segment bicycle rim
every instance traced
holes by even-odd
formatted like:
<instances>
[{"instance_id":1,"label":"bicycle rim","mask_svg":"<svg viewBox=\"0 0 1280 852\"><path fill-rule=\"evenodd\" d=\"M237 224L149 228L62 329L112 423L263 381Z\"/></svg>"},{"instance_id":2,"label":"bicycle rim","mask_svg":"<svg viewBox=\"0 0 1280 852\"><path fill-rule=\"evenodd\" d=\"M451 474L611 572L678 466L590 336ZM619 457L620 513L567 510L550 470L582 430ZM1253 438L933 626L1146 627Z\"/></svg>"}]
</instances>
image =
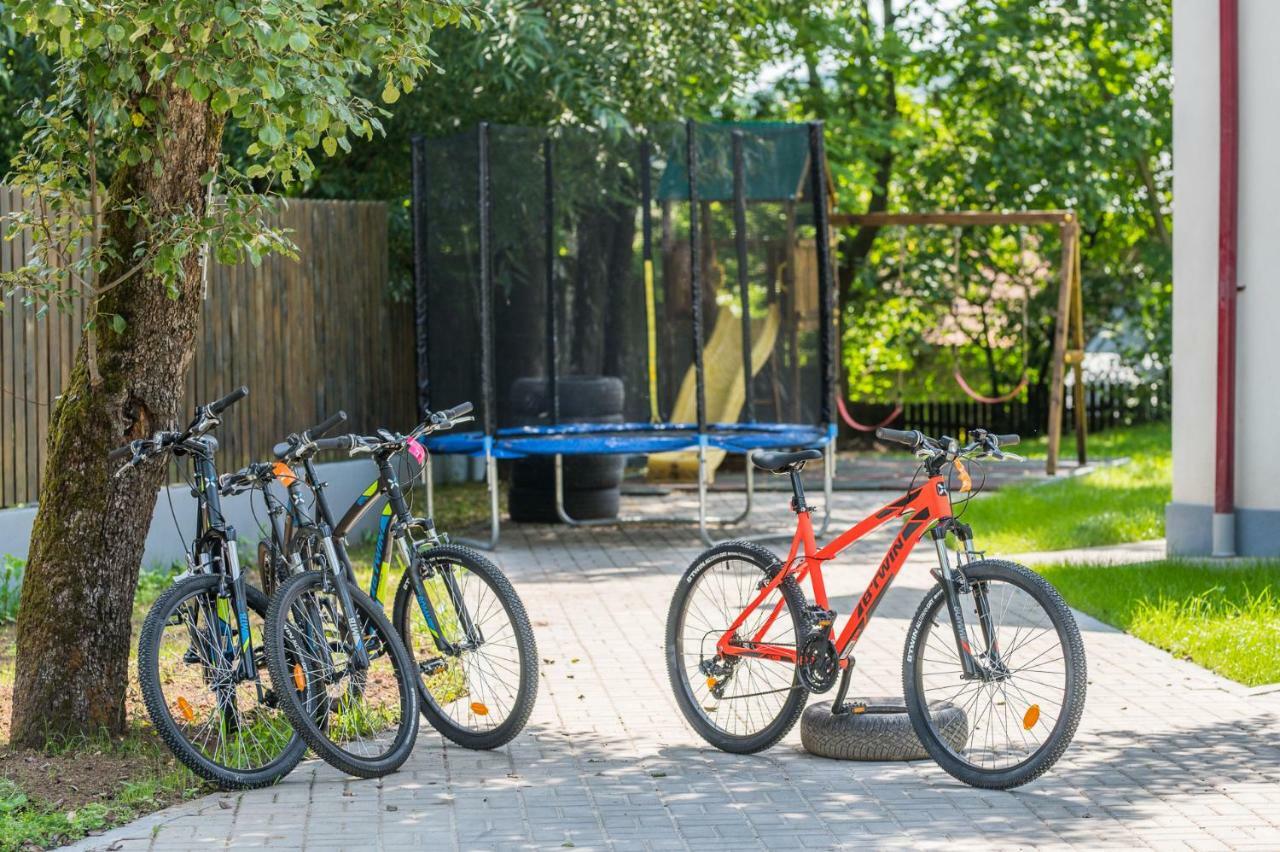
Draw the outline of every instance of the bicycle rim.
<instances>
[{"instance_id":1,"label":"bicycle rim","mask_svg":"<svg viewBox=\"0 0 1280 852\"><path fill-rule=\"evenodd\" d=\"M419 672L428 715L434 715L433 723L447 725L446 735L462 734L469 744L486 748L505 726L522 727L531 709L530 691L536 676L532 632L520 601L495 568L487 570L466 563L470 560L443 553L427 554L418 564L436 623L430 626L416 597L407 594L399 607L397 625Z\"/></svg>"},{"instance_id":2,"label":"bicycle rim","mask_svg":"<svg viewBox=\"0 0 1280 852\"><path fill-rule=\"evenodd\" d=\"M717 653L716 642L761 591L761 585L767 578L761 566L737 555L721 556L697 576L688 590L675 636L677 658L694 710L716 731L733 738L747 738L766 730L782 715L797 686L796 663L741 656L725 658ZM737 644L756 642L795 649L802 632L792 608L779 587L750 612L735 634Z\"/></svg>"},{"instance_id":3,"label":"bicycle rim","mask_svg":"<svg viewBox=\"0 0 1280 852\"><path fill-rule=\"evenodd\" d=\"M970 680L961 680L961 665L944 596L940 595L922 625L917 643L915 678L918 693L925 707L953 704L964 712L968 733L963 747L954 747L942 736L938 740L962 766L984 774L1009 773L1029 764L1052 746L1060 721L1069 710L1072 664L1052 612L1026 588L1007 579L983 578L971 581L972 593L961 596L968 642L982 675ZM990 613L992 641L989 645L980 626L975 593L985 588Z\"/></svg>"},{"instance_id":4,"label":"bicycle rim","mask_svg":"<svg viewBox=\"0 0 1280 852\"><path fill-rule=\"evenodd\" d=\"M339 599L334 591L325 589L322 576L309 572L282 589L276 602L283 625L273 628L274 652L280 652L287 676L307 690L294 693L292 720L302 729L309 743L329 761L349 772L376 771L381 762L401 759L406 739L416 734L416 707L403 653L393 647L399 643L379 609L359 592L352 589L358 633L354 635L343 615ZM356 663L355 642L362 641L368 652L368 668L360 668Z\"/></svg>"},{"instance_id":5,"label":"bicycle rim","mask_svg":"<svg viewBox=\"0 0 1280 852\"><path fill-rule=\"evenodd\" d=\"M229 786L253 786L274 780L295 765L303 748L286 716L278 706L265 662L264 601L248 609L249 643L243 646L230 596L217 594L221 583L215 577L199 577L175 587L156 604L143 631L140 670L149 713L165 739L178 738L170 743L179 758L202 776ZM245 679L240 670L247 647L254 650L257 679Z\"/></svg>"}]
</instances>

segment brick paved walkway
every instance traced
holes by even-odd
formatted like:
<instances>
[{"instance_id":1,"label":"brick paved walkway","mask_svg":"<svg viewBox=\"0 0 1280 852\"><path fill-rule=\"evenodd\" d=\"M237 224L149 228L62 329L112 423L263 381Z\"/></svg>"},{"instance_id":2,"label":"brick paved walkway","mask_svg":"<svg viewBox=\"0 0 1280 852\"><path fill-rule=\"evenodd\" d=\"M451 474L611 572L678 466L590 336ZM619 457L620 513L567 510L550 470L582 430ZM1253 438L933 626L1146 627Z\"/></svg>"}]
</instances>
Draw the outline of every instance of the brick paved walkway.
<instances>
[{"instance_id":1,"label":"brick paved walkway","mask_svg":"<svg viewBox=\"0 0 1280 852\"><path fill-rule=\"evenodd\" d=\"M1081 615L1091 674L1088 702L1077 741L1050 775L1015 792L980 791L960 785L932 763L858 764L817 759L800 750L798 729L762 756L738 757L710 749L684 724L667 685L662 648L666 609L677 576L702 547L688 530L641 528L591 531L509 526L497 558L516 584L535 623L543 665L538 704L526 732L504 751L477 754L447 744L425 724L414 755L402 771L379 782L347 780L321 762L307 761L278 787L241 794L214 795L172 808L81 844L82 848L140 850L279 848L336 849L503 849L510 848L713 849L897 846L1239 848L1280 846L1280 694L1257 695ZM906 625L926 585L922 548L900 576L859 646L854 694L900 693L900 660ZM827 573L829 587L843 614L864 585L877 553L874 542ZM884 500L876 493L845 493L838 496L837 519L851 520ZM764 496L757 513L785 512L785 500Z\"/></svg>"}]
</instances>

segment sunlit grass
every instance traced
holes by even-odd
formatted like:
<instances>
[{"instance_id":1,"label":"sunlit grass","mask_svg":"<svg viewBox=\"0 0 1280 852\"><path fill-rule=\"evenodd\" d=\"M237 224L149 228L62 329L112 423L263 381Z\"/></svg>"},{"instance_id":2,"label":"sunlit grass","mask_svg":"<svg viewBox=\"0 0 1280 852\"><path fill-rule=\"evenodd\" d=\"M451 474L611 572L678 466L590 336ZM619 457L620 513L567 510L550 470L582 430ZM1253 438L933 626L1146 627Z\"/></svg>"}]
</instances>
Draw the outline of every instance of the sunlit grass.
<instances>
[{"instance_id":1,"label":"sunlit grass","mask_svg":"<svg viewBox=\"0 0 1280 852\"><path fill-rule=\"evenodd\" d=\"M993 554L1066 549L1154 539L1164 536L1164 510L1171 497L1171 433L1167 423L1104 432L1089 438L1092 459L1128 458L1125 464L1100 469L1088 474L1046 482L1013 484L973 499L961 517L973 526L978 547ZM1026 449L1030 457L1043 451L1043 442L1034 442Z\"/></svg>"},{"instance_id":2,"label":"sunlit grass","mask_svg":"<svg viewBox=\"0 0 1280 852\"><path fill-rule=\"evenodd\" d=\"M1280 596L1274 591L1280 580L1280 561L1262 561L1225 565L1219 562L1171 561L1119 566L1075 565L1039 566L1035 568L1054 584L1071 605L1160 648L1250 686L1280 682Z\"/></svg>"},{"instance_id":3,"label":"sunlit grass","mask_svg":"<svg viewBox=\"0 0 1280 852\"><path fill-rule=\"evenodd\" d=\"M55 784L24 788L10 778L0 778L0 850L39 848L69 843L93 831L100 831L132 820L176 800L205 792L207 787L189 771L172 760L164 746L145 733L145 728L136 725L124 738L98 737L55 738L43 750L51 757L73 758L78 754L110 754L127 757L133 762L147 767L149 771L141 776L121 782L110 798L70 808L62 804Z\"/></svg>"}]
</instances>

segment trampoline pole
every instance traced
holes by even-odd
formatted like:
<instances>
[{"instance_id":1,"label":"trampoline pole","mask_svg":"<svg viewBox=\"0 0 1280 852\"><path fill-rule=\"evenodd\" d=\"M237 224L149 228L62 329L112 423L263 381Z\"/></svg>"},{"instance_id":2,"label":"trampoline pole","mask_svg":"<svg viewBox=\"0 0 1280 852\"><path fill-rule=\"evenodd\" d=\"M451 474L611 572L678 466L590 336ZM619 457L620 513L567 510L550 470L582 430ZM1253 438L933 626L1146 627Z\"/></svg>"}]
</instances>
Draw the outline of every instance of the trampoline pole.
<instances>
[{"instance_id":1,"label":"trampoline pole","mask_svg":"<svg viewBox=\"0 0 1280 852\"><path fill-rule=\"evenodd\" d=\"M743 422L755 422L755 412L752 374L752 352L749 280L747 267L748 259L745 187L745 168L743 154L743 131L735 129L732 133L732 163L735 241L738 285L741 310L741 344L744 390Z\"/></svg>"},{"instance_id":2,"label":"trampoline pole","mask_svg":"<svg viewBox=\"0 0 1280 852\"><path fill-rule=\"evenodd\" d=\"M835 304L831 271L826 164L822 121L813 121L808 124L812 186L812 195L816 233L820 321L820 360L822 379L822 396L820 412L823 425L831 425L834 421L835 374L834 369L834 328Z\"/></svg>"},{"instance_id":3,"label":"trampoline pole","mask_svg":"<svg viewBox=\"0 0 1280 852\"><path fill-rule=\"evenodd\" d=\"M690 221L689 226L691 303L694 363L696 384L696 424L699 435L705 431L706 421L705 378L704 373L703 352L702 284L700 275L701 253L699 226L698 157L696 137L696 122L690 119L686 121L686 135L689 208ZM704 485L702 467L700 463L700 485Z\"/></svg>"},{"instance_id":4,"label":"trampoline pole","mask_svg":"<svg viewBox=\"0 0 1280 852\"><path fill-rule=\"evenodd\" d=\"M411 141L411 211L413 234L413 256L415 311L416 380L418 415L425 418L430 409L429 349L428 341L429 297L429 283L427 267L428 219L425 188L428 179L425 152L425 138L416 134Z\"/></svg>"},{"instance_id":5,"label":"trampoline pole","mask_svg":"<svg viewBox=\"0 0 1280 852\"><path fill-rule=\"evenodd\" d=\"M481 121L478 128L478 166L479 250L481 347L481 390L484 403L483 422L485 435L491 438L495 435L496 415L496 403L493 385L493 340L491 230L491 194L489 160L489 124Z\"/></svg>"},{"instance_id":6,"label":"trampoline pole","mask_svg":"<svg viewBox=\"0 0 1280 852\"><path fill-rule=\"evenodd\" d=\"M699 499L698 512L699 534L706 545L713 546L714 542L707 529L707 474L706 443L705 436L699 436L698 457L698 495Z\"/></svg>"},{"instance_id":7,"label":"trampoline pole","mask_svg":"<svg viewBox=\"0 0 1280 852\"><path fill-rule=\"evenodd\" d=\"M646 317L647 347L647 371L650 417L652 423L662 422L658 396L658 366L655 287L652 242L651 150L647 134L642 139L639 147L642 215L642 245L643 277Z\"/></svg>"},{"instance_id":8,"label":"trampoline pole","mask_svg":"<svg viewBox=\"0 0 1280 852\"><path fill-rule=\"evenodd\" d=\"M559 376L558 371L558 306L554 275L555 257L554 184L553 141L549 135L544 141L544 190L546 317L546 357L548 376L548 399L550 404L551 422L553 426L558 426L560 422Z\"/></svg>"},{"instance_id":9,"label":"trampoline pole","mask_svg":"<svg viewBox=\"0 0 1280 852\"><path fill-rule=\"evenodd\" d=\"M499 542L500 531L499 486L497 476L497 461L490 448L486 448L486 476L489 491L491 519L489 544L487 549L494 550Z\"/></svg>"}]
</instances>

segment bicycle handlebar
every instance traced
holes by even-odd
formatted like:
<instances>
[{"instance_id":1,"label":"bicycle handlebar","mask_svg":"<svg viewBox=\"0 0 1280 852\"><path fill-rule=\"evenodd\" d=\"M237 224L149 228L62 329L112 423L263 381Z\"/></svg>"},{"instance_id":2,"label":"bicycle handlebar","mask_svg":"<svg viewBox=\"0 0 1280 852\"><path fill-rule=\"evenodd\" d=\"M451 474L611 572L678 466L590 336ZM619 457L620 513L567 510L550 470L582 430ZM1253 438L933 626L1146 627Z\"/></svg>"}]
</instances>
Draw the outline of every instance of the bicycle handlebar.
<instances>
[{"instance_id":1,"label":"bicycle handlebar","mask_svg":"<svg viewBox=\"0 0 1280 852\"><path fill-rule=\"evenodd\" d=\"M997 442L999 446L1013 446L1020 443L1020 435L1010 433L1010 434L991 435Z\"/></svg>"},{"instance_id":2,"label":"bicycle handlebar","mask_svg":"<svg viewBox=\"0 0 1280 852\"><path fill-rule=\"evenodd\" d=\"M922 433L914 430L899 430L882 427L878 427L875 432L876 437L882 440L899 443L914 449L918 447L924 442L925 438Z\"/></svg>"},{"instance_id":3,"label":"bicycle handlebar","mask_svg":"<svg viewBox=\"0 0 1280 852\"><path fill-rule=\"evenodd\" d=\"M132 442L116 448L110 451L107 458L109 462L117 462L131 457L134 453Z\"/></svg>"},{"instance_id":4,"label":"bicycle handlebar","mask_svg":"<svg viewBox=\"0 0 1280 852\"><path fill-rule=\"evenodd\" d=\"M450 421L455 420L472 412L474 405L467 400L452 408L437 413L434 417L438 417L443 421Z\"/></svg>"},{"instance_id":5,"label":"bicycle handlebar","mask_svg":"<svg viewBox=\"0 0 1280 852\"><path fill-rule=\"evenodd\" d=\"M324 438L314 441L313 444L317 451L344 450L350 450L355 444L355 436L349 435L342 435L329 438Z\"/></svg>"},{"instance_id":6,"label":"bicycle handlebar","mask_svg":"<svg viewBox=\"0 0 1280 852\"><path fill-rule=\"evenodd\" d=\"M221 398L211 403L207 406L210 413L216 416L229 407L248 395L249 391L248 387L243 385Z\"/></svg>"},{"instance_id":7,"label":"bicycle handlebar","mask_svg":"<svg viewBox=\"0 0 1280 852\"><path fill-rule=\"evenodd\" d=\"M338 412L316 425L306 430L306 434L312 437L318 438L328 432L336 426L344 422L348 419L345 411L339 410Z\"/></svg>"}]
</instances>

